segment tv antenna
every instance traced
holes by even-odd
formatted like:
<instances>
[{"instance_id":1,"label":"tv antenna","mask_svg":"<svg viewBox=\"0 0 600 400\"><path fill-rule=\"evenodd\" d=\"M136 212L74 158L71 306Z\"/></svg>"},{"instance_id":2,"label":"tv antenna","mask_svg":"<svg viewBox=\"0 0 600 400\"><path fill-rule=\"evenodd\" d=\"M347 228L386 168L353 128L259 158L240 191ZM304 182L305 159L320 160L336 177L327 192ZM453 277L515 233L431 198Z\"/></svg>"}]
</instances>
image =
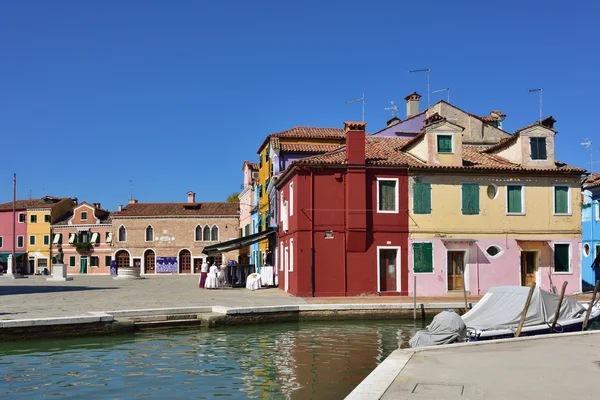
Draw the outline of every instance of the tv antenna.
<instances>
[{"instance_id":1,"label":"tv antenna","mask_svg":"<svg viewBox=\"0 0 600 400\"><path fill-rule=\"evenodd\" d=\"M593 167L593 164L599 163L600 161L593 161L593 152L592 141L591 141L587 138L582 142L581 141L580 145L590 150L590 160L589 165L590 163L590 169L594 168Z\"/></svg>"},{"instance_id":2,"label":"tv antenna","mask_svg":"<svg viewBox=\"0 0 600 400\"><path fill-rule=\"evenodd\" d=\"M392 115L392 117L395 117L396 115L396 111L400 110L393 100L389 103L391 103L391 107L388 107L383 110L390 111L391 111Z\"/></svg>"},{"instance_id":3,"label":"tv antenna","mask_svg":"<svg viewBox=\"0 0 600 400\"><path fill-rule=\"evenodd\" d=\"M539 120L541 124L542 118L542 88L536 88L534 89L529 89L528 92L538 92L539 94L539 110L540 116Z\"/></svg>"},{"instance_id":4,"label":"tv antenna","mask_svg":"<svg viewBox=\"0 0 600 400\"><path fill-rule=\"evenodd\" d=\"M410 70L406 72L410 73L423 72L427 72L428 94L428 109L430 105L430 96L431 92L430 87L430 68L426 68L424 69Z\"/></svg>"},{"instance_id":5,"label":"tv antenna","mask_svg":"<svg viewBox=\"0 0 600 400\"><path fill-rule=\"evenodd\" d=\"M366 121L365 120L365 107L366 99L364 93L363 93L361 98L354 99L349 101L346 101L346 104L349 104L357 102L362 102L362 122Z\"/></svg>"},{"instance_id":6,"label":"tv antenna","mask_svg":"<svg viewBox=\"0 0 600 400\"><path fill-rule=\"evenodd\" d=\"M445 89L441 89L430 92L433 93L438 93L446 91L447 93L447 102L450 103L450 88L443 88Z\"/></svg>"},{"instance_id":7,"label":"tv antenna","mask_svg":"<svg viewBox=\"0 0 600 400\"><path fill-rule=\"evenodd\" d=\"M133 184L132 185L132 180L130 180L132 179L128 180L130 188L130 200L133 200L132 190Z\"/></svg>"}]
</instances>

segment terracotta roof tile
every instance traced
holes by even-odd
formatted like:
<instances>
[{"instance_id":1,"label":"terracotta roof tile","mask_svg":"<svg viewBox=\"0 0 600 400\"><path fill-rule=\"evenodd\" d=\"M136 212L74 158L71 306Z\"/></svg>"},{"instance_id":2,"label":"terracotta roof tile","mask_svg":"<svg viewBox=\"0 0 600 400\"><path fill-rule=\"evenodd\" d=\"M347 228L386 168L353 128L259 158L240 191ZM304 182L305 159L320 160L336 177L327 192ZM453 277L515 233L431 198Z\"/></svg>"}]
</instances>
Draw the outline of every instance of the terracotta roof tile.
<instances>
[{"instance_id":1,"label":"terracotta roof tile","mask_svg":"<svg viewBox=\"0 0 600 400\"><path fill-rule=\"evenodd\" d=\"M281 143L279 148L283 151L293 152L316 153L323 153L331 151L338 149L341 146L337 144L295 144Z\"/></svg>"},{"instance_id":2,"label":"terracotta roof tile","mask_svg":"<svg viewBox=\"0 0 600 400\"><path fill-rule=\"evenodd\" d=\"M112 213L112 218L136 216L238 216L239 203L227 202L206 202L204 203L139 203L129 204L120 211Z\"/></svg>"},{"instance_id":3,"label":"terracotta roof tile","mask_svg":"<svg viewBox=\"0 0 600 400\"><path fill-rule=\"evenodd\" d=\"M61 201L68 198L57 198L48 196L41 199L37 199L17 200L15 203L15 210L23 210L37 208L52 208L57 205ZM12 210L13 206L13 202L9 202L0 204L0 210Z\"/></svg>"},{"instance_id":4,"label":"terracotta roof tile","mask_svg":"<svg viewBox=\"0 0 600 400\"><path fill-rule=\"evenodd\" d=\"M288 130L271 134L267 137L258 150L259 154L261 151L271 138L285 138L308 139L345 139L345 133L343 128L332 128L310 127L297 126Z\"/></svg>"}]
</instances>

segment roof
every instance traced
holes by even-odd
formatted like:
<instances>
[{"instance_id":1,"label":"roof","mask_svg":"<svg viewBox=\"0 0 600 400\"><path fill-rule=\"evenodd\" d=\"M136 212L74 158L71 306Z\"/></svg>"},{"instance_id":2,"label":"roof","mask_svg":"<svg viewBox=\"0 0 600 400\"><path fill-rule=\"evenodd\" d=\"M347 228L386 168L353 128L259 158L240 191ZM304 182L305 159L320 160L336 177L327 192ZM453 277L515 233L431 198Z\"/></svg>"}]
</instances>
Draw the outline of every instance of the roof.
<instances>
[{"instance_id":1,"label":"roof","mask_svg":"<svg viewBox=\"0 0 600 400\"><path fill-rule=\"evenodd\" d=\"M486 151L490 153L501 149L505 147L516 140L520 135L520 133L530 128L538 126L551 131L555 133L559 133L552 128L543 125L540 121L536 121L536 122L519 129L516 131L509 137L504 138L500 140L497 144L491 147L488 147ZM543 121L548 119L553 117L549 117L543 120Z\"/></svg>"},{"instance_id":2,"label":"roof","mask_svg":"<svg viewBox=\"0 0 600 400\"><path fill-rule=\"evenodd\" d=\"M129 204L120 211L114 212L112 215L113 219L121 217L148 216L238 216L239 203L235 202L206 202L202 203L139 203Z\"/></svg>"},{"instance_id":3,"label":"roof","mask_svg":"<svg viewBox=\"0 0 600 400\"><path fill-rule=\"evenodd\" d=\"M272 138L318 139L345 139L345 133L343 128L332 128L310 127L296 126L288 130L276 133L270 134L261 145L258 151L258 154L265 147L268 141Z\"/></svg>"},{"instance_id":4,"label":"roof","mask_svg":"<svg viewBox=\"0 0 600 400\"><path fill-rule=\"evenodd\" d=\"M584 189L588 189L600 187L600 174L592 172L591 172L589 176L587 176L583 183Z\"/></svg>"},{"instance_id":5,"label":"roof","mask_svg":"<svg viewBox=\"0 0 600 400\"><path fill-rule=\"evenodd\" d=\"M39 199L17 200L15 203L15 210L22 210L40 208L52 208L62 201L69 198L55 198L57 197L46 196L46 197ZM13 202L8 202L6 203L0 204L0 211L5 210L13 210Z\"/></svg>"},{"instance_id":6,"label":"roof","mask_svg":"<svg viewBox=\"0 0 600 400\"><path fill-rule=\"evenodd\" d=\"M68 224L69 219L73 217L73 212L69 212L63 217L58 221L57 221L51 225L54 226L67 226ZM112 213L105 211L105 214L102 214L99 219L100 219L100 224L111 224L112 222ZM80 224L83 225L95 225L95 220L92 224L92 222L85 224Z\"/></svg>"},{"instance_id":7,"label":"roof","mask_svg":"<svg viewBox=\"0 0 600 400\"><path fill-rule=\"evenodd\" d=\"M259 169L259 165L256 163L251 162L247 160L245 160L243 166L242 170L243 169L247 166L249 167L249 169L258 171Z\"/></svg>"},{"instance_id":8,"label":"roof","mask_svg":"<svg viewBox=\"0 0 600 400\"><path fill-rule=\"evenodd\" d=\"M280 143L280 150L289 152L310 153L323 153L335 150L341 146L338 144L294 144Z\"/></svg>"}]
</instances>

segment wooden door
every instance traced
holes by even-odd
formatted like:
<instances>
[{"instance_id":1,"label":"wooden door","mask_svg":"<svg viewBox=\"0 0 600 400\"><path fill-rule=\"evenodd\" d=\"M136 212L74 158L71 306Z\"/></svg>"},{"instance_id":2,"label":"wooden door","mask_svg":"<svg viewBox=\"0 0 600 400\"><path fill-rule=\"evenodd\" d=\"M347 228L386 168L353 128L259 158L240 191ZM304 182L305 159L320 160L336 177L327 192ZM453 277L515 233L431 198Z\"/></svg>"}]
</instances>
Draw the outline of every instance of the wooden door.
<instances>
[{"instance_id":1,"label":"wooden door","mask_svg":"<svg viewBox=\"0 0 600 400\"><path fill-rule=\"evenodd\" d=\"M398 272L397 259L397 249L379 249L379 268L380 290L381 292L388 291L398 291L397 284L397 276Z\"/></svg>"},{"instance_id":2,"label":"wooden door","mask_svg":"<svg viewBox=\"0 0 600 400\"><path fill-rule=\"evenodd\" d=\"M116 260L117 268L125 268L130 266L129 263L130 262L129 257L129 253L123 250L120 250L116 255Z\"/></svg>"},{"instance_id":3,"label":"wooden door","mask_svg":"<svg viewBox=\"0 0 600 400\"><path fill-rule=\"evenodd\" d=\"M521 254L521 286L529 286L536 281L537 265L537 252L531 251L523 251Z\"/></svg>"},{"instance_id":4,"label":"wooden door","mask_svg":"<svg viewBox=\"0 0 600 400\"><path fill-rule=\"evenodd\" d=\"M79 273L82 274L86 274L87 272L87 256L81 256L80 259L80 269Z\"/></svg>"},{"instance_id":5,"label":"wooden door","mask_svg":"<svg viewBox=\"0 0 600 400\"><path fill-rule=\"evenodd\" d=\"M199 258L195 258L194 260L193 258L194 273L201 273L201 267L203 260Z\"/></svg>"},{"instance_id":6,"label":"wooden door","mask_svg":"<svg viewBox=\"0 0 600 400\"><path fill-rule=\"evenodd\" d=\"M155 254L153 250L147 250L144 255L144 271L146 274L151 273L155 273Z\"/></svg>"},{"instance_id":7,"label":"wooden door","mask_svg":"<svg viewBox=\"0 0 600 400\"><path fill-rule=\"evenodd\" d=\"M447 271L448 283L448 290L464 290L464 280L465 258L465 251L449 251L447 259L448 259Z\"/></svg>"},{"instance_id":8,"label":"wooden door","mask_svg":"<svg viewBox=\"0 0 600 400\"><path fill-rule=\"evenodd\" d=\"M183 250L180 252L179 259L180 273L191 273L191 253L187 250Z\"/></svg>"}]
</instances>

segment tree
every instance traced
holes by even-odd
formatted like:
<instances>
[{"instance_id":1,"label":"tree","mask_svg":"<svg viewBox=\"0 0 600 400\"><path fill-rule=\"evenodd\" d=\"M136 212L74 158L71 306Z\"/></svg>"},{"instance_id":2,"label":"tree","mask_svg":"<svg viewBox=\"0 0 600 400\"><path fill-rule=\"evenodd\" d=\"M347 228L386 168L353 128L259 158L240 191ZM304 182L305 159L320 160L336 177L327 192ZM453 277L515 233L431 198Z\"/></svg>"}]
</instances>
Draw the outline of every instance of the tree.
<instances>
[{"instance_id":1,"label":"tree","mask_svg":"<svg viewBox=\"0 0 600 400\"><path fill-rule=\"evenodd\" d=\"M227 202L239 202L239 193L234 193L230 195L229 195L227 199Z\"/></svg>"}]
</instances>

